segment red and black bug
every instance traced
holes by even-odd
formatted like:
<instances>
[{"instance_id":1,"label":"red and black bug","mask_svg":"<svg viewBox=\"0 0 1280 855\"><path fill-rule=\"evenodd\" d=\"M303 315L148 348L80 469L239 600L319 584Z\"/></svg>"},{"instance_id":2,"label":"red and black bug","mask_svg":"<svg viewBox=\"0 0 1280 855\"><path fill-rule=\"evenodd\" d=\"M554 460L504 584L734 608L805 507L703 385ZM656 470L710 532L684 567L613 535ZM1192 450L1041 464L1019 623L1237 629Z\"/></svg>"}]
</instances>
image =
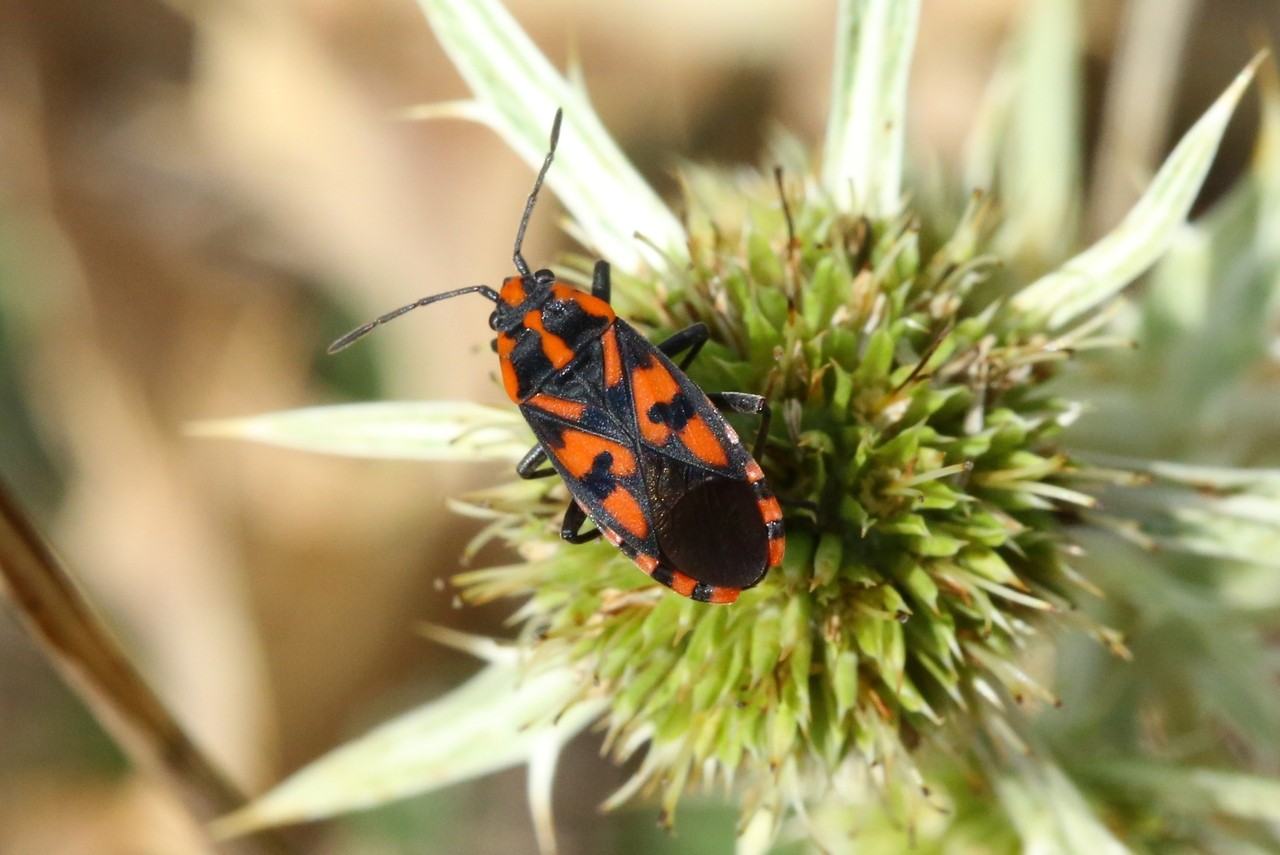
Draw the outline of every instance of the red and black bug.
<instances>
[{"instance_id":1,"label":"red and black bug","mask_svg":"<svg viewBox=\"0 0 1280 855\"><path fill-rule=\"evenodd\" d=\"M539 443L515 467L522 479L561 475L572 497L563 519L562 538L580 544L603 535L653 578L682 595L709 603L731 603L781 561L785 547L782 513L756 461L768 432L770 412L763 396L738 392L706 394L683 373L708 339L708 327L698 322L655 346L614 313L610 305L610 266L603 260L596 262L590 295L562 282L549 270L531 271L521 252L525 231L556 149L561 120L558 110L552 128L549 150L529 196L516 235L512 260L519 274L505 279L500 291L481 284L429 296L380 317L333 342L328 352L339 351L381 324L420 306L475 292L496 303L490 318L504 387L530 425ZM717 408L762 416L753 452L746 449ZM597 528L582 532L588 517ZM671 360L683 353L679 367Z\"/></svg>"}]
</instances>

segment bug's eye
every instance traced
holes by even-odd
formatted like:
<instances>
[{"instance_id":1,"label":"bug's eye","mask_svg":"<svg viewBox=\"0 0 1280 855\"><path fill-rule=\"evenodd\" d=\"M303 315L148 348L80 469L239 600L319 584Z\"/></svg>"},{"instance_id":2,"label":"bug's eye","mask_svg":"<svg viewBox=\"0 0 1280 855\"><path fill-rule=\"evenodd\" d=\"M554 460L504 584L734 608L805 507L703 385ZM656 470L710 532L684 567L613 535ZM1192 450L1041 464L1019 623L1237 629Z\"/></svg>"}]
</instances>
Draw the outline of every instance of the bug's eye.
<instances>
[{"instance_id":1,"label":"bug's eye","mask_svg":"<svg viewBox=\"0 0 1280 855\"><path fill-rule=\"evenodd\" d=\"M542 269L535 272L534 277L537 282L541 284L552 284L555 280L555 275L553 271L549 269Z\"/></svg>"},{"instance_id":2,"label":"bug's eye","mask_svg":"<svg viewBox=\"0 0 1280 855\"><path fill-rule=\"evenodd\" d=\"M498 315L496 311L489 316L488 320L488 324L490 328L496 331L498 328ZM496 340L495 342L495 348L496 346Z\"/></svg>"}]
</instances>

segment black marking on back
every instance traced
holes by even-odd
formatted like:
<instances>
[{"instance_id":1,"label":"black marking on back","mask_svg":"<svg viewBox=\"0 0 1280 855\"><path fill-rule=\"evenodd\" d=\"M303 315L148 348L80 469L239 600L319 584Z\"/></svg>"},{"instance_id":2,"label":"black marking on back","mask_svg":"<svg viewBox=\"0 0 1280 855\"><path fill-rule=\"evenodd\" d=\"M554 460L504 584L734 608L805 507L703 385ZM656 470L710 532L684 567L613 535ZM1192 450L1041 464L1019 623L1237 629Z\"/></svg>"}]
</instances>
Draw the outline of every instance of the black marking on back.
<instances>
[{"instance_id":1,"label":"black marking on back","mask_svg":"<svg viewBox=\"0 0 1280 855\"><path fill-rule=\"evenodd\" d=\"M720 467L712 466L687 449L681 442L669 442L659 447L647 442L640 434L638 424L630 429L637 444L642 444L672 461L707 472L731 478L745 478L745 468L751 453L739 443L728 440L728 426L723 416L707 398L703 391L682 372L677 365L659 351L632 326L619 318L614 324L623 370L623 382L618 386L625 387L625 397L619 389L609 389L607 399L612 406L633 407L628 378L635 369L652 365L656 362L663 364L679 386L679 391L670 403L650 407L647 413L633 413L636 420L648 418L678 431L685 426L694 414L700 415L709 428L717 437L728 458L727 465Z\"/></svg>"},{"instance_id":2,"label":"black marking on back","mask_svg":"<svg viewBox=\"0 0 1280 855\"><path fill-rule=\"evenodd\" d=\"M577 351L589 341L600 338L611 322L608 318L590 314L576 300L548 299L541 308L541 320L545 329L563 340L571 348Z\"/></svg>"},{"instance_id":3,"label":"black marking on back","mask_svg":"<svg viewBox=\"0 0 1280 855\"><path fill-rule=\"evenodd\" d=\"M608 451L602 451L596 455L593 461L591 470L582 477L581 482L586 489L595 497L602 499L612 493L618 483L618 479L609 471L614 462L613 454Z\"/></svg>"},{"instance_id":4,"label":"black marking on back","mask_svg":"<svg viewBox=\"0 0 1280 855\"><path fill-rule=\"evenodd\" d=\"M541 390L545 385L545 380L555 372L554 367L542 349L540 337L536 332L523 328L510 333L516 336L516 343L509 358L516 373L518 397L523 400Z\"/></svg>"},{"instance_id":5,"label":"black marking on back","mask_svg":"<svg viewBox=\"0 0 1280 855\"><path fill-rule=\"evenodd\" d=\"M696 412L695 408L683 392L679 392L670 402L657 402L650 406L646 416L653 424L663 424L677 432L685 427Z\"/></svg>"}]
</instances>

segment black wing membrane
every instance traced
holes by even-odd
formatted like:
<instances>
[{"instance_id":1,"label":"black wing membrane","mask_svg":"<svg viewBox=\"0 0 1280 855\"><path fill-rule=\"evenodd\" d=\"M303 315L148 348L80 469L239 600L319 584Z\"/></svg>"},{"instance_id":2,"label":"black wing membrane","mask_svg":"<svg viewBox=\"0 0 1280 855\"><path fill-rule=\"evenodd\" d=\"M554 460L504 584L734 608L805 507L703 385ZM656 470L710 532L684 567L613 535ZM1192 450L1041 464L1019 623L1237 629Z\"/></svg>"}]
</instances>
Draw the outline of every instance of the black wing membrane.
<instances>
[{"instance_id":1,"label":"black wing membrane","mask_svg":"<svg viewBox=\"0 0 1280 855\"><path fill-rule=\"evenodd\" d=\"M761 522L758 493L755 486L743 479L727 477L647 450L642 456L654 514L654 526L661 555L674 568L701 582L718 587L748 588L758 583L768 568L768 532Z\"/></svg>"}]
</instances>

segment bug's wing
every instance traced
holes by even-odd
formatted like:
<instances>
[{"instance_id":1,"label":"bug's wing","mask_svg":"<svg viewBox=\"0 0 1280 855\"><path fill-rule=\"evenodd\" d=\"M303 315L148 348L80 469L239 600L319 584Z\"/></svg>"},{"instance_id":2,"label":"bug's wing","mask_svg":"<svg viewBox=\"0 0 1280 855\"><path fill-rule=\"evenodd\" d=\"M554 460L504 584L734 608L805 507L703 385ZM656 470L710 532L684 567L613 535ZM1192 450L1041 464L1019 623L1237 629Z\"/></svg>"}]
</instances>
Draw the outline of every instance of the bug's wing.
<instances>
[{"instance_id":1,"label":"bug's wing","mask_svg":"<svg viewBox=\"0 0 1280 855\"><path fill-rule=\"evenodd\" d=\"M575 500L613 542L630 547L627 554L657 554L657 542L653 524L654 510L640 449L634 446L632 439L604 408L568 398L556 397L544 392L521 405L521 411Z\"/></svg>"},{"instance_id":2,"label":"bug's wing","mask_svg":"<svg viewBox=\"0 0 1280 855\"><path fill-rule=\"evenodd\" d=\"M625 404L610 402L610 409L628 414L653 508L652 522L662 560L677 568L675 588L680 591L681 577L688 576L722 594L757 584L769 568L781 562L784 546L781 508L765 482L762 470L706 395L666 356L621 319L612 328L617 354L616 384L609 384L610 339L602 337L605 384L615 398L625 395Z\"/></svg>"},{"instance_id":3,"label":"bug's wing","mask_svg":"<svg viewBox=\"0 0 1280 855\"><path fill-rule=\"evenodd\" d=\"M620 320L614 325L620 370L620 386L626 389L626 407L637 442L683 464L711 471L739 480L751 458L736 434L698 386L652 344L626 323ZM606 366L609 342L605 341Z\"/></svg>"},{"instance_id":4,"label":"bug's wing","mask_svg":"<svg viewBox=\"0 0 1280 855\"><path fill-rule=\"evenodd\" d=\"M657 349L632 328L619 321L519 407L574 498L613 544L656 580L683 595L706 602L731 603L742 589L755 585L781 554L780 510L763 482L763 475L726 422L702 392ZM780 523L775 538L771 519Z\"/></svg>"}]
</instances>

